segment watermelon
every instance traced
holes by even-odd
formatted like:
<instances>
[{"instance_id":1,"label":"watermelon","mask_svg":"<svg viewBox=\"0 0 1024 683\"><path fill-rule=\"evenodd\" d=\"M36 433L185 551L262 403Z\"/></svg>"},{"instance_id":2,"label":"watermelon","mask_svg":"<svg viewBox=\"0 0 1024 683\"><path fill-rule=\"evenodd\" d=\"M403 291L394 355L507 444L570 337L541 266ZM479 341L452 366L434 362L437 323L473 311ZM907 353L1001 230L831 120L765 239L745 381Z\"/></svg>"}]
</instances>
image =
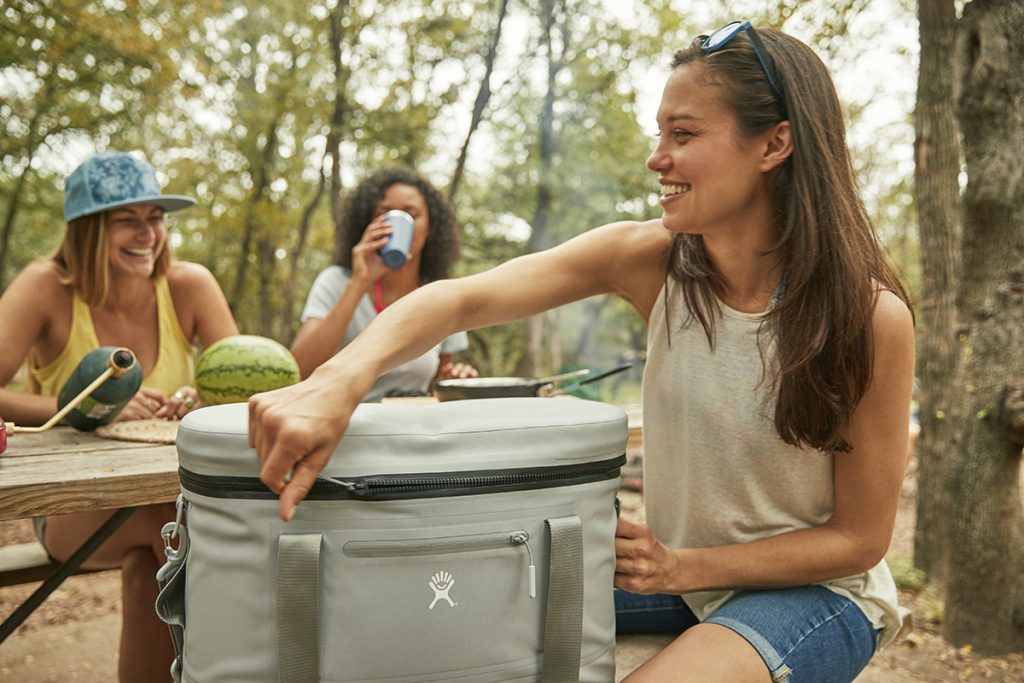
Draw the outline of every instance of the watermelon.
<instances>
[{"instance_id":1,"label":"watermelon","mask_svg":"<svg viewBox=\"0 0 1024 683\"><path fill-rule=\"evenodd\" d=\"M235 335L221 339L203 351L197 363L195 375L195 385L202 401L207 405L245 402L254 394L294 384L300 380L298 364L288 349L272 339L251 335Z\"/></svg>"}]
</instances>

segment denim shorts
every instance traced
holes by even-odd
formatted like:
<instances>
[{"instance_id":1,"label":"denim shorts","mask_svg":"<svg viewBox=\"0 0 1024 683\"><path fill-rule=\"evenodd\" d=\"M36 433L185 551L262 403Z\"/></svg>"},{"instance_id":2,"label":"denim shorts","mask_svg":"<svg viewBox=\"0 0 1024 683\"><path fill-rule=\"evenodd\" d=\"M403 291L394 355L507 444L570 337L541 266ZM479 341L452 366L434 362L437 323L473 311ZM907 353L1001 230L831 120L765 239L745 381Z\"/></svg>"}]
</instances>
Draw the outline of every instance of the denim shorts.
<instances>
[{"instance_id":1,"label":"denim shorts","mask_svg":"<svg viewBox=\"0 0 1024 683\"><path fill-rule=\"evenodd\" d=\"M850 683L874 656L879 632L852 601L821 586L806 586L786 589L741 592L707 617L705 623L719 624L737 633L753 646L767 665L773 680L788 683ZM673 595L639 595L615 589L617 633L680 633L699 622L681 598Z\"/></svg>"}]
</instances>

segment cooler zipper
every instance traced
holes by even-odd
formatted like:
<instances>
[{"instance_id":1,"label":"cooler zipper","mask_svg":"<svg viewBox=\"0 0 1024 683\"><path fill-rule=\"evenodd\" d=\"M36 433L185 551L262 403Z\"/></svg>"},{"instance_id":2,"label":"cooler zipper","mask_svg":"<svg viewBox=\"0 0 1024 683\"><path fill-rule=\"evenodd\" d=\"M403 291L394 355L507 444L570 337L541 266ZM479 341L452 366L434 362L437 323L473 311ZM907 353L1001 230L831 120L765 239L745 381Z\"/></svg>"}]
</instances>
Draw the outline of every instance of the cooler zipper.
<instances>
[{"instance_id":1,"label":"cooler zipper","mask_svg":"<svg viewBox=\"0 0 1024 683\"><path fill-rule=\"evenodd\" d=\"M566 486L601 481L617 477L627 457L623 454L611 459L583 464L515 469L498 471L480 470L438 474L426 473L381 475L341 478L320 477L314 484L306 500L388 500L456 496ZM198 474L180 466L179 473L182 488L196 494L218 498L272 499L277 497L257 477L242 477Z\"/></svg>"},{"instance_id":2,"label":"cooler zipper","mask_svg":"<svg viewBox=\"0 0 1024 683\"><path fill-rule=\"evenodd\" d=\"M354 558L380 558L428 555L440 555L491 550L525 544L530 536L524 528L520 530L453 536L425 538L369 540L355 540L344 542L342 549L346 556Z\"/></svg>"}]
</instances>

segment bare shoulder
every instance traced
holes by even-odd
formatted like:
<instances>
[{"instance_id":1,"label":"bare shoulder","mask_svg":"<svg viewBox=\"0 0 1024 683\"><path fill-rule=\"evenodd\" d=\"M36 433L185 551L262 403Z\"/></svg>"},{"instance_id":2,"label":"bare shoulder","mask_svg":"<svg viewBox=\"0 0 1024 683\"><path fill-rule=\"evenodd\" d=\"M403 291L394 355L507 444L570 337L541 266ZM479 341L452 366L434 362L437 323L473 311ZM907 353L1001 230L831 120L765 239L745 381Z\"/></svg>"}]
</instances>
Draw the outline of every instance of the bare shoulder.
<instances>
[{"instance_id":1,"label":"bare shoulder","mask_svg":"<svg viewBox=\"0 0 1024 683\"><path fill-rule=\"evenodd\" d=\"M609 224L593 230L595 240L600 240L603 257L601 266L613 281L611 289L632 303L646 321L664 282L673 234L664 228L661 219L647 221L625 221Z\"/></svg>"},{"instance_id":2,"label":"bare shoulder","mask_svg":"<svg viewBox=\"0 0 1024 683\"><path fill-rule=\"evenodd\" d=\"M60 274L52 261L40 259L32 262L23 268L12 282L7 291L15 296L28 296L33 303L33 307L46 308L46 306L37 306L41 302L45 302L47 306L69 302L71 298L71 290L70 286L61 282Z\"/></svg>"},{"instance_id":3,"label":"bare shoulder","mask_svg":"<svg viewBox=\"0 0 1024 683\"><path fill-rule=\"evenodd\" d=\"M672 233L665 229L661 219L646 221L623 221L611 223L594 229L589 233L599 238L616 253L628 256L659 257L666 255L672 239Z\"/></svg>"},{"instance_id":4,"label":"bare shoulder","mask_svg":"<svg viewBox=\"0 0 1024 683\"><path fill-rule=\"evenodd\" d=\"M221 287L212 273L204 265L183 261L174 261L168 271L167 278L174 307L186 338L191 339L198 337L201 344L205 347L226 336L238 334L238 329Z\"/></svg>"},{"instance_id":5,"label":"bare shoulder","mask_svg":"<svg viewBox=\"0 0 1024 683\"><path fill-rule=\"evenodd\" d=\"M61 284L57 266L51 261L47 259L36 259L24 267L17 277L22 278L39 286L66 287L66 285Z\"/></svg>"},{"instance_id":6,"label":"bare shoulder","mask_svg":"<svg viewBox=\"0 0 1024 683\"><path fill-rule=\"evenodd\" d=\"M872 318L872 331L878 342L890 341L895 343L899 340L913 339L914 329L913 315L907 303L889 289L880 289L877 298Z\"/></svg>"},{"instance_id":7,"label":"bare shoulder","mask_svg":"<svg viewBox=\"0 0 1024 683\"><path fill-rule=\"evenodd\" d=\"M55 264L46 260L36 260L22 269L0 297L0 319L18 321L17 325L0 326L0 343L9 357L0 366L14 359L14 363L20 363L33 345L39 349L41 359L46 362L55 357L65 345L72 318L72 288L62 282ZM0 376L6 371L0 370Z\"/></svg>"},{"instance_id":8,"label":"bare shoulder","mask_svg":"<svg viewBox=\"0 0 1024 683\"><path fill-rule=\"evenodd\" d=\"M211 272L203 265L191 262L174 260L171 265L166 275L172 296L175 300L180 296L191 296L210 292L212 288L219 289L219 285Z\"/></svg>"},{"instance_id":9,"label":"bare shoulder","mask_svg":"<svg viewBox=\"0 0 1024 683\"><path fill-rule=\"evenodd\" d=\"M898 384L905 379L908 383L912 378L915 360L915 337L913 316L907 303L890 290L880 289L877 298L873 314L871 331L874 374L876 378L885 378L885 382L894 382Z\"/></svg>"}]
</instances>

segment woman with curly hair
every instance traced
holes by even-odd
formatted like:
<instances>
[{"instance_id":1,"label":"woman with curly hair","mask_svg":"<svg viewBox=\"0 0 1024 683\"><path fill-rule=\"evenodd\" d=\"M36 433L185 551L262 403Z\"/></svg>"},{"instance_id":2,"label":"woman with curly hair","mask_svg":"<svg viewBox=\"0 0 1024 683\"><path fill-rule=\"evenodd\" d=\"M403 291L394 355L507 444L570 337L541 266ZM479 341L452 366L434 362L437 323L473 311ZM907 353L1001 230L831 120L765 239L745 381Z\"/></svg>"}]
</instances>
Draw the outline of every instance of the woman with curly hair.
<instances>
[{"instance_id":1,"label":"woman with curly hair","mask_svg":"<svg viewBox=\"0 0 1024 683\"><path fill-rule=\"evenodd\" d=\"M413 170L403 167L392 167L376 171L362 181L349 196L343 222L336 236L335 264L319 274L312 287L301 317L302 324L291 348L304 378L343 347L347 345L389 305L426 283L447 278L459 254L458 224L451 206L432 184ZM468 365L451 361L452 354L468 348L468 339L463 331L448 337L424 354L381 376L367 396L367 401L377 401L388 393L427 392L434 380L440 378L476 376L476 371ZM402 267L393 269L386 266L379 253L392 231L391 225L382 218L386 212L397 209L410 213L414 222L414 232L408 258Z\"/></svg>"}]
</instances>

